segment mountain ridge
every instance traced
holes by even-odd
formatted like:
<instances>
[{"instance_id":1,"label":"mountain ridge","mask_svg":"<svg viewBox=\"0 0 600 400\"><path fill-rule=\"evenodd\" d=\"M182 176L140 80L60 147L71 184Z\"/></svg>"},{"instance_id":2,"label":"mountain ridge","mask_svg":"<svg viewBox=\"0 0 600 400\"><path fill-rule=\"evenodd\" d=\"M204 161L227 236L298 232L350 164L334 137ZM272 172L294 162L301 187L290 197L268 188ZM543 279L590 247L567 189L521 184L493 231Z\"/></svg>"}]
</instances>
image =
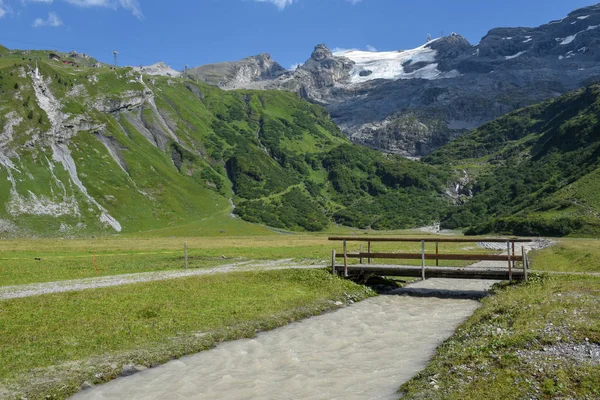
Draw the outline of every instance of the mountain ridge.
<instances>
[{"instance_id":1,"label":"mountain ridge","mask_svg":"<svg viewBox=\"0 0 600 400\"><path fill-rule=\"evenodd\" d=\"M464 133L513 110L548 99L557 97L569 91L584 86L600 76L600 4L575 10L561 20L553 21L535 28L493 28L475 46L459 35L454 34L426 43L419 48L402 52L359 52L356 56L365 59L364 64L348 58L346 54L334 54L323 45L318 45L306 63L273 79L259 79L251 81L229 81L221 87L228 88L276 89L296 92L306 99L325 106L341 129L352 141L381 151L409 156L423 156ZM367 66L374 63L385 69L390 65L399 72L384 79ZM399 62L390 62L395 53Z\"/></svg>"}]
</instances>

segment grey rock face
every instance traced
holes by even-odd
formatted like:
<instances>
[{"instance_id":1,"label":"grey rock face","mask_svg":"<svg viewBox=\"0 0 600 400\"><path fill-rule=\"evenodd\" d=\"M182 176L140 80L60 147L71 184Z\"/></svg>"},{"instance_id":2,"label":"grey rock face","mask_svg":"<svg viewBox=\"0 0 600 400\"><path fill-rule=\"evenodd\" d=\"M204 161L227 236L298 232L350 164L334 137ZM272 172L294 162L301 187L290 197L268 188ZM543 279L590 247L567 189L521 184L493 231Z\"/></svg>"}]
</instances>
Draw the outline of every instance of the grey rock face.
<instances>
[{"instance_id":1,"label":"grey rock face","mask_svg":"<svg viewBox=\"0 0 600 400\"><path fill-rule=\"evenodd\" d=\"M273 73L251 73L252 82L225 74L212 81L224 88L241 87L295 91L308 100L325 105L345 134L354 141L382 151L411 156L423 156L463 133L513 110L557 96L600 79L600 4L576 10L563 19L534 28L494 28L476 45L472 45L462 36L455 34L431 41L420 48L403 52L387 53L387 57L398 58L397 65L387 63L386 68L398 70L395 76L384 75L377 67L377 53L373 53L374 64L355 71L356 63L344 55L334 54L324 45L318 45L306 63L293 72L285 72L276 69Z\"/></svg>"},{"instance_id":2,"label":"grey rock face","mask_svg":"<svg viewBox=\"0 0 600 400\"><path fill-rule=\"evenodd\" d=\"M213 85L219 86L228 89L232 89L244 87L254 82L275 79L289 72L272 59L268 53L255 56L249 57L236 62L227 62L201 66L187 70L184 75L190 76Z\"/></svg>"}]
</instances>

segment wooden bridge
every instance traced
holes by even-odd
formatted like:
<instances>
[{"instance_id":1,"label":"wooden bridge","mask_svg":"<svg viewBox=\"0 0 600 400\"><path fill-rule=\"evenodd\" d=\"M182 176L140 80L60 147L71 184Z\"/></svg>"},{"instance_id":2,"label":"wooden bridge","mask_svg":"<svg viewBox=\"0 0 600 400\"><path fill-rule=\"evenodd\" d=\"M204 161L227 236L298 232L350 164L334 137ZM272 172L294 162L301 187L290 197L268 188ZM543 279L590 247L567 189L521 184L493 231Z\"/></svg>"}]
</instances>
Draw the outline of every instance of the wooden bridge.
<instances>
[{"instance_id":1,"label":"wooden bridge","mask_svg":"<svg viewBox=\"0 0 600 400\"><path fill-rule=\"evenodd\" d=\"M343 241L343 253L338 255L334 249L332 255L332 273L341 274L345 277L371 275L434 278L479 279L502 280L528 280L529 261L525 250L522 246L520 255L515 254L515 243L530 243L533 240L513 238L508 239L490 238L469 239L465 238L387 238L365 237L330 237L329 241ZM481 242L506 244L506 254L447 253L442 255L439 250L440 243L479 243ZM372 244L380 242L396 242L421 243L421 253L372 252ZM438 264L445 260L468 261L493 261L506 263L506 267L498 266L487 266L443 267ZM421 260L421 266L384 265L372 264L374 259L403 260ZM367 242L367 252L363 251L362 244L358 253L348 253L347 248L347 242ZM435 243L435 253L425 253L425 243ZM436 266L426 266L425 260L436 260ZM349 265L348 259L359 259L359 264ZM343 259L343 264L338 265L337 259ZM519 269L517 262L522 263Z\"/></svg>"}]
</instances>

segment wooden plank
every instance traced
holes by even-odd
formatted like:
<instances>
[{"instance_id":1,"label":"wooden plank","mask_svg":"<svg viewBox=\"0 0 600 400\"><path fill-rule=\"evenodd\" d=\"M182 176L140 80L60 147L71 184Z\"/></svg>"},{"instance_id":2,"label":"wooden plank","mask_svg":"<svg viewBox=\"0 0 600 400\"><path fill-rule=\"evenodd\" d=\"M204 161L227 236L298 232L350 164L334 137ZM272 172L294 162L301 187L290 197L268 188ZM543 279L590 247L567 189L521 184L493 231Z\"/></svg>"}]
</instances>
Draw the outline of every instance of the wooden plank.
<instances>
[{"instance_id":1,"label":"wooden plank","mask_svg":"<svg viewBox=\"0 0 600 400\"><path fill-rule=\"evenodd\" d=\"M336 273L335 267L336 257L336 249L332 250L332 274L335 275Z\"/></svg>"},{"instance_id":2,"label":"wooden plank","mask_svg":"<svg viewBox=\"0 0 600 400\"><path fill-rule=\"evenodd\" d=\"M452 260L475 261L506 261L514 259L516 261L522 261L522 256L514 256L487 254L425 254L425 260ZM421 259L422 255L421 253L347 253L346 258L359 258L369 256L374 259L396 259L417 260ZM337 258L343 258L344 256L340 255Z\"/></svg>"},{"instance_id":3,"label":"wooden plank","mask_svg":"<svg viewBox=\"0 0 600 400\"><path fill-rule=\"evenodd\" d=\"M388 238L366 237L329 237L328 241L347 241L370 242L401 242L418 243L422 241L429 243L437 242L444 243L477 243L481 242L496 243L505 243L508 241L513 241L516 243L530 243L534 241L530 239L511 238L509 239L493 238L478 238L474 239L458 238Z\"/></svg>"},{"instance_id":4,"label":"wooden plank","mask_svg":"<svg viewBox=\"0 0 600 400\"><path fill-rule=\"evenodd\" d=\"M510 282L512 282L512 263L510 259L510 257L507 257L508 261L509 279ZM510 256L511 253L510 242L507 242L507 255Z\"/></svg>"},{"instance_id":5,"label":"wooden plank","mask_svg":"<svg viewBox=\"0 0 600 400\"><path fill-rule=\"evenodd\" d=\"M425 242L423 241L421 242L422 246L421 260L422 276L422 280L425 280Z\"/></svg>"},{"instance_id":6,"label":"wooden plank","mask_svg":"<svg viewBox=\"0 0 600 400\"><path fill-rule=\"evenodd\" d=\"M348 265L347 261L348 257L347 250L347 242L345 241L343 242L344 262L344 276L347 277L348 277Z\"/></svg>"},{"instance_id":7,"label":"wooden plank","mask_svg":"<svg viewBox=\"0 0 600 400\"><path fill-rule=\"evenodd\" d=\"M527 281L528 279L527 262L527 257L524 246L523 248L522 246L523 269L524 275L524 280Z\"/></svg>"}]
</instances>

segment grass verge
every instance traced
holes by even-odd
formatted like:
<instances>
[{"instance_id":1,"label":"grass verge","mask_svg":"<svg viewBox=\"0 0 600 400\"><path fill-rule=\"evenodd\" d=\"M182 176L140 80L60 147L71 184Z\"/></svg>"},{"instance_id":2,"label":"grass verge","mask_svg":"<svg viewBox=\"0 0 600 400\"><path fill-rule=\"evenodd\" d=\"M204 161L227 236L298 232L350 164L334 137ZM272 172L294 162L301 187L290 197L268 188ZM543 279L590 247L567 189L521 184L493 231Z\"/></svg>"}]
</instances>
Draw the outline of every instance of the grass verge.
<instances>
[{"instance_id":1,"label":"grass verge","mask_svg":"<svg viewBox=\"0 0 600 400\"><path fill-rule=\"evenodd\" d=\"M586 239L560 239L560 241L555 245L542 250L537 250L530 253L532 261L531 269L546 271L571 272L600 272L600 240Z\"/></svg>"},{"instance_id":2,"label":"grass verge","mask_svg":"<svg viewBox=\"0 0 600 400\"><path fill-rule=\"evenodd\" d=\"M598 399L600 395L600 278L580 276L538 276L528 282L520 285L498 287L493 296L484 299L481 308L457 330L453 336L438 348L437 353L426 369L401 387L402 399L528 399L561 398Z\"/></svg>"},{"instance_id":3,"label":"grass verge","mask_svg":"<svg viewBox=\"0 0 600 400\"><path fill-rule=\"evenodd\" d=\"M160 364L175 358L211 348L220 341L253 337L257 332L270 329L336 308L335 301L347 302L361 300L373 294L369 289L335 277L323 270L286 270L280 271L249 272L188 278L110 288L32 297L0 302L0 398L56 399L65 398L78 391L84 382L96 384L116 378L127 364L148 367Z\"/></svg>"}]
</instances>

